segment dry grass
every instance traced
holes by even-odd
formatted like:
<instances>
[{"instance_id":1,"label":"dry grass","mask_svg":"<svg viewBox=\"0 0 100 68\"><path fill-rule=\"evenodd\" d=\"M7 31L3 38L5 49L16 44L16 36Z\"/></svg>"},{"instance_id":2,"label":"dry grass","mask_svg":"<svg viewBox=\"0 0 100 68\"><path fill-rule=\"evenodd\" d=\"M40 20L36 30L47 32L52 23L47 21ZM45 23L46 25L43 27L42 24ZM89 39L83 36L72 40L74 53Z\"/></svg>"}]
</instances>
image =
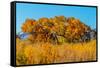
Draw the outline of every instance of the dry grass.
<instances>
[{"instance_id":1,"label":"dry grass","mask_svg":"<svg viewBox=\"0 0 100 68\"><path fill-rule=\"evenodd\" d=\"M75 43L77 44L72 43L68 44L70 43L65 43L61 45L55 45L48 43L37 43L33 44L30 42L26 40L27 41L22 41L18 39L17 38L16 53L16 61L17 65L21 65L34 64L44 64L55 63L70 62L86 61L92 61L96 60L96 40L91 40L91 41L87 43L82 43L84 44L80 43Z\"/></svg>"}]
</instances>

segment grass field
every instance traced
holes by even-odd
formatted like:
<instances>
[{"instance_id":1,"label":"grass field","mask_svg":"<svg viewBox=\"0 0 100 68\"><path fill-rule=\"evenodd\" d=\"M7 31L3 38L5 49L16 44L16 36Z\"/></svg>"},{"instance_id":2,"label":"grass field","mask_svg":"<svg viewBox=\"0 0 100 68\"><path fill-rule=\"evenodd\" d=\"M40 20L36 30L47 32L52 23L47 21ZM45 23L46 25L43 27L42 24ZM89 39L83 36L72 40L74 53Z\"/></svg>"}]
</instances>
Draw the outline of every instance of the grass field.
<instances>
[{"instance_id":1,"label":"grass field","mask_svg":"<svg viewBox=\"0 0 100 68\"><path fill-rule=\"evenodd\" d=\"M27 40L23 40L17 39L16 48L16 61L17 65L22 65L37 64L43 64L56 63L71 62L87 61L92 61L96 60L96 40L91 40L90 42L86 43L66 43L59 45L55 45L48 43L36 43L34 44L30 42Z\"/></svg>"}]
</instances>

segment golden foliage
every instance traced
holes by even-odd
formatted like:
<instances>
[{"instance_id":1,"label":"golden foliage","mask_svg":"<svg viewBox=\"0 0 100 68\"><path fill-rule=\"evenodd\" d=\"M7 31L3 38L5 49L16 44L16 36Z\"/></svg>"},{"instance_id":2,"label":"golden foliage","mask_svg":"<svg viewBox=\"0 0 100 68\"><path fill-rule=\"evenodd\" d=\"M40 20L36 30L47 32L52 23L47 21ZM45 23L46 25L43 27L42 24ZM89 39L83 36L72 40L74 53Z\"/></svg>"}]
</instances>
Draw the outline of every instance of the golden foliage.
<instances>
[{"instance_id":1,"label":"golden foliage","mask_svg":"<svg viewBox=\"0 0 100 68\"><path fill-rule=\"evenodd\" d=\"M84 24L79 20L74 18L75 17L67 18L63 16L56 16L53 18L41 18L37 20L29 19L26 20L22 25L22 31L23 33L27 33L29 34L27 38L28 39L23 39L23 40L17 37L16 40L16 61L17 65L21 65L38 64L43 64L56 63L71 62L88 61L92 61L96 60L96 38L95 40L91 40L87 42L84 42L70 43L67 41L77 40L77 39L79 40L80 38L86 31L91 29L91 28ZM55 43L56 41L58 44ZM52 43L53 40L54 43ZM59 44L58 42L59 40Z\"/></svg>"},{"instance_id":2,"label":"golden foliage","mask_svg":"<svg viewBox=\"0 0 100 68\"><path fill-rule=\"evenodd\" d=\"M65 31L65 37L69 38L69 40L78 39L80 39L81 36L85 34L84 33L88 30L89 30L89 27L84 24L79 20L74 18L73 16L72 18L68 18L67 21L68 25L64 28L67 28L65 29L66 33ZM69 37L69 35L70 35L70 36Z\"/></svg>"},{"instance_id":3,"label":"golden foliage","mask_svg":"<svg viewBox=\"0 0 100 68\"><path fill-rule=\"evenodd\" d=\"M53 18L46 18L44 17L37 20L30 19L26 19L26 20L22 25L22 31L28 33L30 33L35 32L39 34L40 33L45 33L45 31L48 31L48 33L52 33L53 32L57 34L55 35L63 36L64 37L69 41L73 41L75 39L79 40L82 35L84 35L85 32L90 29L87 25L83 24L80 20L73 17L67 18L63 16L56 16Z\"/></svg>"},{"instance_id":4,"label":"golden foliage","mask_svg":"<svg viewBox=\"0 0 100 68\"><path fill-rule=\"evenodd\" d=\"M36 24L36 21L31 19L26 19L25 23L22 24L22 28L21 26L23 32L32 32L33 29L35 24Z\"/></svg>"}]
</instances>

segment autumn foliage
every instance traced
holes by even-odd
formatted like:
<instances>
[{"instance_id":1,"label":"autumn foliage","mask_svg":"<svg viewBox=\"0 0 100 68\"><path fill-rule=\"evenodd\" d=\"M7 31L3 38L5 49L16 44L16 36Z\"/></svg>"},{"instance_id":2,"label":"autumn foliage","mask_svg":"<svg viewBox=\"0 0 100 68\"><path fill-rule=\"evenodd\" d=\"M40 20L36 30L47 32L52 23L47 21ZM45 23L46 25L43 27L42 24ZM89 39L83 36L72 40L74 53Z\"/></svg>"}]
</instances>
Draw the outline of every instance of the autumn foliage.
<instances>
[{"instance_id":1,"label":"autumn foliage","mask_svg":"<svg viewBox=\"0 0 100 68\"><path fill-rule=\"evenodd\" d=\"M96 59L96 38L90 39L89 39L88 43L87 41L81 42L83 41L80 41L87 31L91 30L91 28L82 22L80 20L73 17L69 17L69 18L62 16L56 16L52 18L48 18L44 17L37 20L33 19L26 19L24 23L22 24L21 28L23 35L18 35L16 38L16 64L18 65L22 65L39 64L46 64L55 63L72 62L89 61L95 61ZM25 39L19 37L21 36L24 36L26 33L27 37L25 35ZM94 35L96 35L95 33Z\"/></svg>"},{"instance_id":2,"label":"autumn foliage","mask_svg":"<svg viewBox=\"0 0 100 68\"><path fill-rule=\"evenodd\" d=\"M43 41L45 40L46 42L47 39L50 40L50 36L51 34L55 34L57 37L58 35L57 40L59 36L63 38L68 42L71 42L75 40L79 40L80 39L83 34L84 36L84 33L88 30L90 30L89 26L86 25L82 23L79 19L75 19L74 17L67 18L63 16L56 16L53 18L44 18L46 17L42 18L38 19L39 20L28 19L23 23L22 28L22 32L29 33L32 35L33 35L33 37L31 36L32 39L35 35L35 39L37 39L42 38L42 42ZM39 38L38 37L39 35ZM44 37L44 40L43 39Z\"/></svg>"}]
</instances>

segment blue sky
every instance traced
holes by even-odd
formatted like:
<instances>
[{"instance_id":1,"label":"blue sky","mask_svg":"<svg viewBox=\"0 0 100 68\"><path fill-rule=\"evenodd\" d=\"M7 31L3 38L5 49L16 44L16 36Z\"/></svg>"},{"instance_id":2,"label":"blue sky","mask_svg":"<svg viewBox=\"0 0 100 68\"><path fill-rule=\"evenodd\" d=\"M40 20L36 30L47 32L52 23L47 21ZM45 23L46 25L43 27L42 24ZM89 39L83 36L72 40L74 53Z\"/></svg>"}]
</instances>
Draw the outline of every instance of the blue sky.
<instances>
[{"instance_id":1,"label":"blue sky","mask_svg":"<svg viewBox=\"0 0 100 68\"><path fill-rule=\"evenodd\" d=\"M17 33L21 31L21 26L25 21L27 18L35 19L38 20L40 18L45 17L50 18L51 17L58 16L62 15L66 17L74 17L81 20L83 22L88 25L93 29L96 28L96 8L94 7L87 7L73 6L65 6L59 5L61 6L57 5L50 5L40 4L36 4L22 3L16 3L16 29Z\"/></svg>"}]
</instances>

